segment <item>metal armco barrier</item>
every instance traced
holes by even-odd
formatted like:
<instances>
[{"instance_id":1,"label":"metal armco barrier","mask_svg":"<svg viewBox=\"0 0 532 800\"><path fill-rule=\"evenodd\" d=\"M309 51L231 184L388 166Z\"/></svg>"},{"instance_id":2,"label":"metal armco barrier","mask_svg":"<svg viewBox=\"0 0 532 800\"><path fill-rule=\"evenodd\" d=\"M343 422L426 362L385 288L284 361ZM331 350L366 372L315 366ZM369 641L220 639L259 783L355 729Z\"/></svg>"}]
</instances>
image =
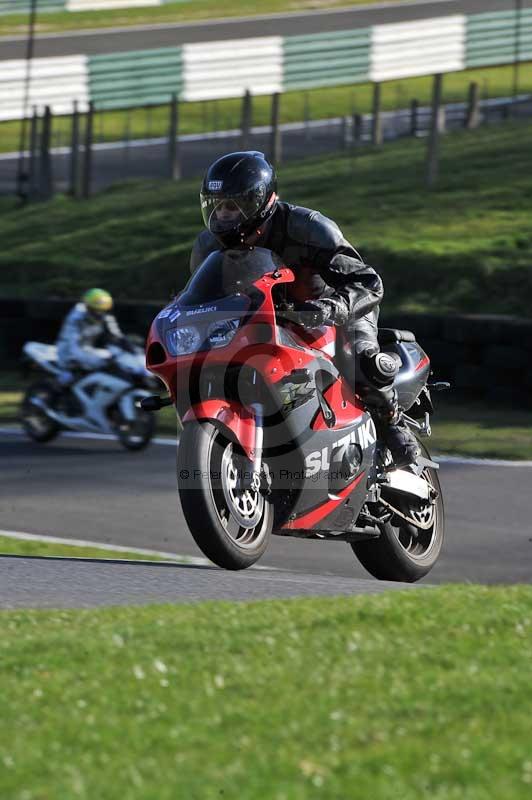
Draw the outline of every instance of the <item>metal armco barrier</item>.
<instances>
[{"instance_id":1,"label":"metal armco barrier","mask_svg":"<svg viewBox=\"0 0 532 800\"><path fill-rule=\"evenodd\" d=\"M495 14L484 14L472 15L467 18L466 37L466 67L474 67L507 64L513 62L516 57L520 61L532 60L532 8L526 8L521 10L520 17L515 11L507 12L499 12Z\"/></svg>"},{"instance_id":2,"label":"metal armco barrier","mask_svg":"<svg viewBox=\"0 0 532 800\"><path fill-rule=\"evenodd\" d=\"M371 47L370 28L360 30L300 36L284 37L283 87L285 91L343 84L366 82L370 80L370 51Z\"/></svg>"},{"instance_id":3,"label":"metal armco barrier","mask_svg":"<svg viewBox=\"0 0 532 800\"><path fill-rule=\"evenodd\" d=\"M49 105L55 114L71 114L73 102L78 101L80 109L86 109L89 97L87 80L86 57L78 55L53 58L37 58L32 61L28 111L35 107L41 112ZM19 119L23 114L26 68L26 60L1 61L0 74L0 120Z\"/></svg>"},{"instance_id":4,"label":"metal armco barrier","mask_svg":"<svg viewBox=\"0 0 532 800\"><path fill-rule=\"evenodd\" d=\"M169 2L178 2L181 0L39 0L39 13L44 13L60 11L68 11L73 12L99 10L129 8L136 7L159 6ZM20 14L27 13L31 4L29 0L0 0L0 15L5 14Z\"/></svg>"},{"instance_id":5,"label":"metal armco barrier","mask_svg":"<svg viewBox=\"0 0 532 800\"><path fill-rule=\"evenodd\" d=\"M5 14L26 14L30 11L31 5L31 0L0 0L0 15ZM66 10L66 4L67 0L39 0L39 13L45 13L49 12L62 11Z\"/></svg>"},{"instance_id":6,"label":"metal armco barrier","mask_svg":"<svg viewBox=\"0 0 532 800\"><path fill-rule=\"evenodd\" d=\"M182 68L182 48L173 48L139 51L95 56L88 58L88 81L90 97L96 108L101 109L126 108L150 104L167 103L173 94L180 95L183 89Z\"/></svg>"},{"instance_id":7,"label":"metal armco barrier","mask_svg":"<svg viewBox=\"0 0 532 800\"><path fill-rule=\"evenodd\" d=\"M374 26L372 30L370 75L372 80L378 82L422 75L464 70L465 54L466 19L464 15L459 14L436 19Z\"/></svg>"},{"instance_id":8,"label":"metal armco barrier","mask_svg":"<svg viewBox=\"0 0 532 800\"><path fill-rule=\"evenodd\" d=\"M237 97L249 90L256 94L270 94L282 91L283 81L283 37L262 37L221 42L184 45L183 50L183 79L182 99L190 101Z\"/></svg>"},{"instance_id":9,"label":"metal armco barrier","mask_svg":"<svg viewBox=\"0 0 532 800\"><path fill-rule=\"evenodd\" d=\"M247 90L256 95L327 86L375 82L463 70L467 68L532 60L532 12L531 8L520 11L508 11L471 15L455 14L435 19L377 25L362 29L304 36L278 36L191 44L180 47L93 56L77 55L64 58L34 59L28 112L35 105L41 113L45 105L50 105L53 113L67 113L75 98L82 108L90 100L96 109L121 108L168 103L174 93L181 100L210 100L243 96ZM20 118L22 112L25 61L1 61L0 78L0 120Z\"/></svg>"}]
</instances>

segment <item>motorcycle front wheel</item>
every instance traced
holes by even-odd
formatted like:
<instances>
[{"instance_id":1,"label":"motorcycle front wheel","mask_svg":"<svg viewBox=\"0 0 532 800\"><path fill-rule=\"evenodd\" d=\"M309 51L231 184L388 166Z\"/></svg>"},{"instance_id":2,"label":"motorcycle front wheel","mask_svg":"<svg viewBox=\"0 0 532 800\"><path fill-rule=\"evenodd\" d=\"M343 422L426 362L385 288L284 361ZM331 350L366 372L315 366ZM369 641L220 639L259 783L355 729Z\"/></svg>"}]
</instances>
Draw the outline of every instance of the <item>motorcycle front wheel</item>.
<instances>
[{"instance_id":1,"label":"motorcycle front wheel","mask_svg":"<svg viewBox=\"0 0 532 800\"><path fill-rule=\"evenodd\" d=\"M34 442L43 443L51 441L60 433L61 428L59 424L48 416L41 406L48 406L52 404L56 393L56 386L50 381L40 381L31 385L26 391L22 401L20 412L20 421L25 432Z\"/></svg>"},{"instance_id":2,"label":"motorcycle front wheel","mask_svg":"<svg viewBox=\"0 0 532 800\"><path fill-rule=\"evenodd\" d=\"M421 579L432 569L440 554L444 539L444 507L441 487L437 470L428 466L422 474L435 492L434 503L425 503L414 498L394 501L395 507L405 515L423 524L424 529L416 527L397 515L393 515L389 522L383 523L380 538L352 543L351 546L358 559L368 572L377 579L402 582L415 582ZM419 442L424 456L430 459L430 455L425 447Z\"/></svg>"},{"instance_id":3,"label":"motorcycle front wheel","mask_svg":"<svg viewBox=\"0 0 532 800\"><path fill-rule=\"evenodd\" d=\"M262 556L267 547L273 525L273 509L271 503L251 481L251 464L237 445L227 439L211 422L192 422L186 424L181 435L177 463L177 481L183 513L194 540L205 555L218 566L231 570L240 570L251 566Z\"/></svg>"}]
</instances>

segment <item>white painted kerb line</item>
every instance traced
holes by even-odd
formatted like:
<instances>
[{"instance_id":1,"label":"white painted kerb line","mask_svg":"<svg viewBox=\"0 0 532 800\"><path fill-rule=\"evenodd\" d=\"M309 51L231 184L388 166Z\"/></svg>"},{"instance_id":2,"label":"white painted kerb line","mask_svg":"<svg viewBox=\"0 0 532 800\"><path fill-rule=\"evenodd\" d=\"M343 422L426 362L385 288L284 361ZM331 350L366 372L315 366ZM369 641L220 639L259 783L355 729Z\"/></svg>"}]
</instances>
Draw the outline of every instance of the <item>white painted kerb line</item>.
<instances>
[{"instance_id":1,"label":"white painted kerb line","mask_svg":"<svg viewBox=\"0 0 532 800\"><path fill-rule=\"evenodd\" d=\"M169 560L178 564L213 567L217 566L207 558L177 554L163 551L141 548L134 546L124 546L79 539L73 539L54 536L35 534L24 532L0 530L0 536L16 540L66 545L83 548L93 548L114 553L129 553L141 556L153 556ZM254 565L250 569L265 571L278 571L278 568ZM0 544L0 556L1 554L1 542Z\"/></svg>"}]
</instances>

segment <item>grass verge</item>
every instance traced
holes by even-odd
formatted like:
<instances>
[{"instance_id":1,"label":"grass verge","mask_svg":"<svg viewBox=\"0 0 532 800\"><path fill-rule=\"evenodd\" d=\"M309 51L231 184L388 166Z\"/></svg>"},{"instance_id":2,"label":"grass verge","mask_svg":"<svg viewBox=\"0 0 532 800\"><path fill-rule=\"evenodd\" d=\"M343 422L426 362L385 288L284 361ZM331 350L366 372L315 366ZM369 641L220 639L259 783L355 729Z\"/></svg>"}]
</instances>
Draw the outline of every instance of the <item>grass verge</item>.
<instances>
[{"instance_id":1,"label":"grass verge","mask_svg":"<svg viewBox=\"0 0 532 800\"><path fill-rule=\"evenodd\" d=\"M499 407L474 401L470 402L449 400L441 400L435 397L435 413L432 419L432 436L426 441L431 452L445 454L482 458L496 458L514 460L532 460L532 416L530 412L513 408Z\"/></svg>"},{"instance_id":2,"label":"grass verge","mask_svg":"<svg viewBox=\"0 0 532 800\"><path fill-rule=\"evenodd\" d=\"M528 314L532 301L532 237L531 233L532 189L525 165L530 157L530 125L515 123L448 135L442 142L441 177L436 191L424 189L425 143L412 140L393 143L381 149L304 160L281 168L280 183L283 198L324 212L338 222L347 237L383 275L386 289L384 310L460 311ZM58 195L53 201L21 208L11 199L0 199L0 292L5 296L77 296L89 285L103 285L119 298L164 300L187 281L190 248L201 226L197 179L176 183L161 181L135 182L117 186L81 204Z\"/></svg>"},{"instance_id":3,"label":"grass verge","mask_svg":"<svg viewBox=\"0 0 532 800\"><path fill-rule=\"evenodd\" d=\"M531 658L532 587L518 586L502 588L455 586L353 598L231 603L76 611L21 611L0 613L2 664L3 723L0 730L0 795L17 800L40 800L50 797L102 798L217 800L238 795L239 800L324 800L342 798L464 800L529 799L532 776L530 715L532 706Z\"/></svg>"},{"instance_id":4,"label":"grass verge","mask_svg":"<svg viewBox=\"0 0 532 800\"><path fill-rule=\"evenodd\" d=\"M501 407L475 402L441 400L436 398L436 409L432 421L432 436L426 442L431 452L441 454L481 458L496 458L512 460L532 460L532 417L529 411ZM165 409L166 413L158 418L158 433L170 436L176 434L176 420L173 409Z\"/></svg>"},{"instance_id":5,"label":"grass verge","mask_svg":"<svg viewBox=\"0 0 532 800\"><path fill-rule=\"evenodd\" d=\"M154 561L169 560L166 558L144 554L133 551L113 551L100 548L34 540L21 539L0 535L0 555L9 555L49 557L53 556L83 558L114 559L124 559Z\"/></svg>"},{"instance_id":6,"label":"grass verge","mask_svg":"<svg viewBox=\"0 0 532 800\"><path fill-rule=\"evenodd\" d=\"M436 397L436 411L432 421L432 436L427 442L431 452L482 458L497 458L515 460L532 460L532 430L530 412L517 410L513 408L500 408L477 402L466 403ZM16 385L16 375L12 377L4 381L4 388L0 385L0 426L17 423L17 415L22 393L20 386ZM174 437L179 430L174 408L166 408L157 413L157 435Z\"/></svg>"},{"instance_id":7,"label":"grass verge","mask_svg":"<svg viewBox=\"0 0 532 800\"><path fill-rule=\"evenodd\" d=\"M281 119L283 123L297 122L307 119L321 119L349 115L354 112L369 113L372 107L373 85L368 83L284 93L281 104ZM119 111L97 111L94 122L95 140L99 142L167 136L169 128L169 106L157 106ZM241 99L181 103L180 110L180 131L182 135L236 128L240 125ZM480 85L482 98L511 96L513 92L513 66L469 70L445 75L443 91L444 103L465 102L470 82L475 80ZM386 82L382 84L382 108L387 111L406 108L414 97L423 105L430 104L432 89L432 75ZM20 121L0 122L0 152L15 152L19 149ZM258 96L253 99L253 125L269 125L271 116L271 97ZM55 117L53 124L53 146L68 146L71 135L71 117ZM532 93L532 64L521 64L519 76L519 92Z\"/></svg>"},{"instance_id":8,"label":"grass verge","mask_svg":"<svg viewBox=\"0 0 532 800\"><path fill-rule=\"evenodd\" d=\"M261 0L228 0L222 5L216 0L182 0L157 7L148 7L113 9L100 9L93 11L39 13L35 29L37 34L88 29L169 23L208 22L213 19L292 12L301 12L361 5L372 5L380 0ZM24 13L0 16L0 36L23 35L27 32L28 17ZM406 0L392 0L399 4Z\"/></svg>"}]
</instances>

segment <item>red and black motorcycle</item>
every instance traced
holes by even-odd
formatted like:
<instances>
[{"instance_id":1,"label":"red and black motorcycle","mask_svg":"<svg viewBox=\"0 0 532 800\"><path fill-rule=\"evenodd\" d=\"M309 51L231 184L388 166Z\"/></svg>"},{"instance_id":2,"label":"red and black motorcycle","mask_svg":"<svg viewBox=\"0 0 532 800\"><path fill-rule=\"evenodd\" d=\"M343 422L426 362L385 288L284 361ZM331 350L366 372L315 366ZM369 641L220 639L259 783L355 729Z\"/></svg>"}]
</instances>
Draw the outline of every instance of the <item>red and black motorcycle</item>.
<instances>
[{"instance_id":1,"label":"red and black motorcycle","mask_svg":"<svg viewBox=\"0 0 532 800\"><path fill-rule=\"evenodd\" d=\"M270 250L258 249L215 252L206 259L177 298L159 313L152 325L147 345L147 367L168 386L169 398L152 397L142 405L153 410L173 402L182 423L177 470L178 486L184 515L195 541L208 558L226 569L243 569L255 563L265 551L271 534L348 542L364 567L379 580L416 581L428 573L440 553L444 534L444 508L436 466L425 449L415 468L395 469L389 451L378 438L372 417L341 375L335 362L335 327L307 331L280 311L293 275ZM431 364L411 332L386 329L380 331L381 346L400 358L402 365L396 380L400 404L408 413L407 421L419 435L430 435L429 416L433 409L427 384Z\"/></svg>"}]
</instances>

